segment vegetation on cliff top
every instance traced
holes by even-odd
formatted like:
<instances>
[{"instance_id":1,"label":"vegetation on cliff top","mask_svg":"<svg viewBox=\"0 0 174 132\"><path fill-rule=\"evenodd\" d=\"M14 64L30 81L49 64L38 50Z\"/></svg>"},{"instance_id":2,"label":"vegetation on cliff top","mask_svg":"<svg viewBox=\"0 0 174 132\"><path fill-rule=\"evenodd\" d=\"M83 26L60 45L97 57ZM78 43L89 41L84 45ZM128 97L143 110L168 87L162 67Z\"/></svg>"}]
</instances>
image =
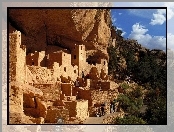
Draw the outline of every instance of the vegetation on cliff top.
<instances>
[{"instance_id":1,"label":"vegetation on cliff top","mask_svg":"<svg viewBox=\"0 0 174 132\"><path fill-rule=\"evenodd\" d=\"M124 92L124 94L119 95L117 100L120 104L120 106L124 111L128 113L128 116L126 116L122 119L118 117L115 122L117 124L167 124L166 107L166 102L167 96L166 98L167 91L166 86L167 82L166 65L166 55L163 51L157 50L151 50L141 47L141 45L135 42L136 40L131 41L129 40L125 40L120 34L116 32L116 36L117 40L114 47L112 45L108 47L109 61L108 70L109 68L109 74L113 76L116 80L121 79L119 80L124 80L128 77L130 77L130 80L138 84L137 88L131 92ZM120 60L124 58L126 61L126 68L121 68L122 65L119 64ZM142 105L146 105L147 107L146 111L143 113L139 111ZM147 92L142 95L143 90L139 88L142 86ZM131 89L131 87L127 87L126 89ZM122 86L122 88L124 87L126 86ZM119 79L118 77L119 74Z\"/></svg>"}]
</instances>

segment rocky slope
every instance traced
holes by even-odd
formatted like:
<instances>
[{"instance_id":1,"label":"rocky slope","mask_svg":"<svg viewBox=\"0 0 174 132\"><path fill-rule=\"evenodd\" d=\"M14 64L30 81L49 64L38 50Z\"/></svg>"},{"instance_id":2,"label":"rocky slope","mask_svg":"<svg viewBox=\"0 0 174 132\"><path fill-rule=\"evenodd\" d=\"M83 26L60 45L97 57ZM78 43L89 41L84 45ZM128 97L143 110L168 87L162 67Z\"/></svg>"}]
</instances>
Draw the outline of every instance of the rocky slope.
<instances>
[{"instance_id":1,"label":"rocky slope","mask_svg":"<svg viewBox=\"0 0 174 132\"><path fill-rule=\"evenodd\" d=\"M113 50L116 55L117 71L118 76L122 79L124 80L126 76L128 70L128 66L131 61L132 65L134 63L140 63L140 60L146 56L153 56L153 57L157 63L157 65L164 67L166 66L166 57L167 57L165 52L161 50L157 49L153 49L151 50L144 47L140 44L139 44L137 40L130 39L126 39L116 33L115 29L112 26L111 29L111 36L112 40L115 39L117 40L110 43L111 48L114 42L114 46L115 45ZM132 59L131 57L132 55Z\"/></svg>"}]
</instances>

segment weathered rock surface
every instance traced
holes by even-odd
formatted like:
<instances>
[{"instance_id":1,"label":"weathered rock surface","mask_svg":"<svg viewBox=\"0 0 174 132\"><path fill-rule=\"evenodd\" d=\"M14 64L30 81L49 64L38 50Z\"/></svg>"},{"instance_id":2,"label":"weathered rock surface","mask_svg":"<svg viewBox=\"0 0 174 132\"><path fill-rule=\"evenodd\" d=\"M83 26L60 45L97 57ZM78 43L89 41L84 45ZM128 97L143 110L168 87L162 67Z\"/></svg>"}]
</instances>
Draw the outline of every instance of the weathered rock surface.
<instances>
[{"instance_id":1,"label":"weathered rock surface","mask_svg":"<svg viewBox=\"0 0 174 132\"><path fill-rule=\"evenodd\" d=\"M57 45L61 47L71 49L74 44L85 44L86 48L89 49L106 50L111 34L110 29L110 25L111 21L110 16L110 11L101 9L100 10L92 9L34 9L30 10L20 9L11 9L9 12L10 24L11 22L10 29L12 33L13 27L18 30L22 31L22 43L27 45L28 52L36 50L40 51L45 49L46 45Z\"/></svg>"}]
</instances>

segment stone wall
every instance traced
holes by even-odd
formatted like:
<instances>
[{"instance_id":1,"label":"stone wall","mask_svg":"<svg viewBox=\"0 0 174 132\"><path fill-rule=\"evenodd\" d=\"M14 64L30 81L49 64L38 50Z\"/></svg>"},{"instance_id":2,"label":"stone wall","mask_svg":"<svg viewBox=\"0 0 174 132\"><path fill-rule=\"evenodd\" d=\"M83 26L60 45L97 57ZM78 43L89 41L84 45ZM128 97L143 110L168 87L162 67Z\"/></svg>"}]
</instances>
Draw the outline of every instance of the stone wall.
<instances>
[{"instance_id":1,"label":"stone wall","mask_svg":"<svg viewBox=\"0 0 174 132\"><path fill-rule=\"evenodd\" d=\"M77 100L77 104L76 107L77 113L76 117L81 120L83 121L89 117L88 106L88 100Z\"/></svg>"},{"instance_id":2,"label":"stone wall","mask_svg":"<svg viewBox=\"0 0 174 132\"><path fill-rule=\"evenodd\" d=\"M36 53L29 53L26 57L26 64L32 66L32 65L35 66L39 66L38 60L39 56L39 52L34 52Z\"/></svg>"},{"instance_id":3,"label":"stone wall","mask_svg":"<svg viewBox=\"0 0 174 132\"><path fill-rule=\"evenodd\" d=\"M57 52L49 53L47 56L47 62L46 63L48 68L53 68L54 61L55 62L59 63L59 65L62 65L62 58L63 52L59 51L61 52Z\"/></svg>"},{"instance_id":4,"label":"stone wall","mask_svg":"<svg viewBox=\"0 0 174 132\"><path fill-rule=\"evenodd\" d=\"M45 119L45 123L57 123L57 119L60 118L61 118L65 120L65 124L68 119L69 121L69 110L62 107L62 108L51 107L51 108L47 110L47 115Z\"/></svg>"},{"instance_id":5,"label":"stone wall","mask_svg":"<svg viewBox=\"0 0 174 132\"><path fill-rule=\"evenodd\" d=\"M67 52L59 51L58 52L50 53L48 54L47 59L47 65L49 69L52 69L53 68L55 73L54 74L55 78L59 78L62 74L63 77L67 77L69 76L73 79L71 80L76 80L76 79L78 75L78 66L76 65L72 66L71 63L71 54L65 53ZM58 75L55 75L56 74Z\"/></svg>"},{"instance_id":6,"label":"stone wall","mask_svg":"<svg viewBox=\"0 0 174 132\"><path fill-rule=\"evenodd\" d=\"M43 92L43 101L44 101L46 102L48 106L52 106L55 101L60 99L60 91L61 87L60 82L58 82L54 84L34 84L33 86L39 89Z\"/></svg>"},{"instance_id":7,"label":"stone wall","mask_svg":"<svg viewBox=\"0 0 174 132\"><path fill-rule=\"evenodd\" d=\"M26 56L26 64L32 66L32 65L36 66L40 66L45 67L46 66L46 62L45 51L37 52L36 50L35 53L30 53L27 55Z\"/></svg>"},{"instance_id":8,"label":"stone wall","mask_svg":"<svg viewBox=\"0 0 174 132\"><path fill-rule=\"evenodd\" d=\"M71 61L73 66L76 65L78 66L78 73L79 77L82 77L82 70L83 72L86 68L86 63L87 65L86 60L86 56L85 45L74 45L74 48L72 48L71 55Z\"/></svg>"},{"instance_id":9,"label":"stone wall","mask_svg":"<svg viewBox=\"0 0 174 132\"><path fill-rule=\"evenodd\" d=\"M110 112L110 101L112 101L117 98L118 94L118 91L116 90L110 90L106 91L98 90L91 90L91 99L92 103L91 101L92 104L90 108L90 116L94 116L95 112L95 110L96 110L94 106L96 105L100 105L101 103L105 103L105 111L108 115Z\"/></svg>"},{"instance_id":10,"label":"stone wall","mask_svg":"<svg viewBox=\"0 0 174 132\"><path fill-rule=\"evenodd\" d=\"M10 84L9 90L10 88L9 93L9 112L12 113L23 113L23 92L21 88L16 85Z\"/></svg>"},{"instance_id":11,"label":"stone wall","mask_svg":"<svg viewBox=\"0 0 174 132\"><path fill-rule=\"evenodd\" d=\"M84 71L86 72L84 72L86 76L88 73L89 77L89 78L94 79L97 77L97 78L101 78L107 80L108 79L106 75L108 75L108 66L106 65L108 65L107 61L108 60L102 59L98 62L101 64L97 64L97 62L94 66L94 64L85 64L87 65L85 70Z\"/></svg>"},{"instance_id":12,"label":"stone wall","mask_svg":"<svg viewBox=\"0 0 174 132\"><path fill-rule=\"evenodd\" d=\"M26 65L25 61L26 51L26 46L21 44L21 33L19 31L15 31L15 32L9 34L9 62L10 62L9 67L9 72L10 82L13 81L15 81L23 83L26 81L26 70L25 65ZM19 69L21 70L18 70Z\"/></svg>"},{"instance_id":13,"label":"stone wall","mask_svg":"<svg viewBox=\"0 0 174 132\"><path fill-rule=\"evenodd\" d=\"M27 71L28 69L27 74L27 82L30 83L42 84L51 83L54 81L53 75L53 71L49 69L48 69L45 67L35 66L31 66L27 65Z\"/></svg>"},{"instance_id":14,"label":"stone wall","mask_svg":"<svg viewBox=\"0 0 174 132\"><path fill-rule=\"evenodd\" d=\"M69 111L69 116L71 117L75 117L80 120L83 121L89 117L88 108L88 100L78 100L74 101L71 101L73 102L69 101L65 102L66 106L66 107Z\"/></svg>"},{"instance_id":15,"label":"stone wall","mask_svg":"<svg viewBox=\"0 0 174 132\"><path fill-rule=\"evenodd\" d=\"M61 80L60 76L61 76L59 64L60 63L54 62L53 65L52 69L53 67L52 71L53 69L53 77L55 81L60 81Z\"/></svg>"}]
</instances>

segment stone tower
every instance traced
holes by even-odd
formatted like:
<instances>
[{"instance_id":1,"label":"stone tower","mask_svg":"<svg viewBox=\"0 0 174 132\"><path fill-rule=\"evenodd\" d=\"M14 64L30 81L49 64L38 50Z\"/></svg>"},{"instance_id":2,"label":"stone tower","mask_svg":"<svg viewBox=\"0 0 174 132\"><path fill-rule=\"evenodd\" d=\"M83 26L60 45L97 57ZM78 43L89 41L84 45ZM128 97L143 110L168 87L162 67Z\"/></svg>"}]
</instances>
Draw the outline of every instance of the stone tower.
<instances>
[{"instance_id":1,"label":"stone tower","mask_svg":"<svg viewBox=\"0 0 174 132\"><path fill-rule=\"evenodd\" d=\"M26 79L26 58L25 60L26 56L26 46L21 44L21 33L20 31L16 31L14 32L9 34L9 79L10 83L12 81L24 83Z\"/></svg>"},{"instance_id":2,"label":"stone tower","mask_svg":"<svg viewBox=\"0 0 174 132\"><path fill-rule=\"evenodd\" d=\"M75 45L71 52L71 62L73 66L76 65L78 66L78 76L81 77L82 77L82 70L84 73L84 71L86 67L86 54L85 45Z\"/></svg>"}]
</instances>

